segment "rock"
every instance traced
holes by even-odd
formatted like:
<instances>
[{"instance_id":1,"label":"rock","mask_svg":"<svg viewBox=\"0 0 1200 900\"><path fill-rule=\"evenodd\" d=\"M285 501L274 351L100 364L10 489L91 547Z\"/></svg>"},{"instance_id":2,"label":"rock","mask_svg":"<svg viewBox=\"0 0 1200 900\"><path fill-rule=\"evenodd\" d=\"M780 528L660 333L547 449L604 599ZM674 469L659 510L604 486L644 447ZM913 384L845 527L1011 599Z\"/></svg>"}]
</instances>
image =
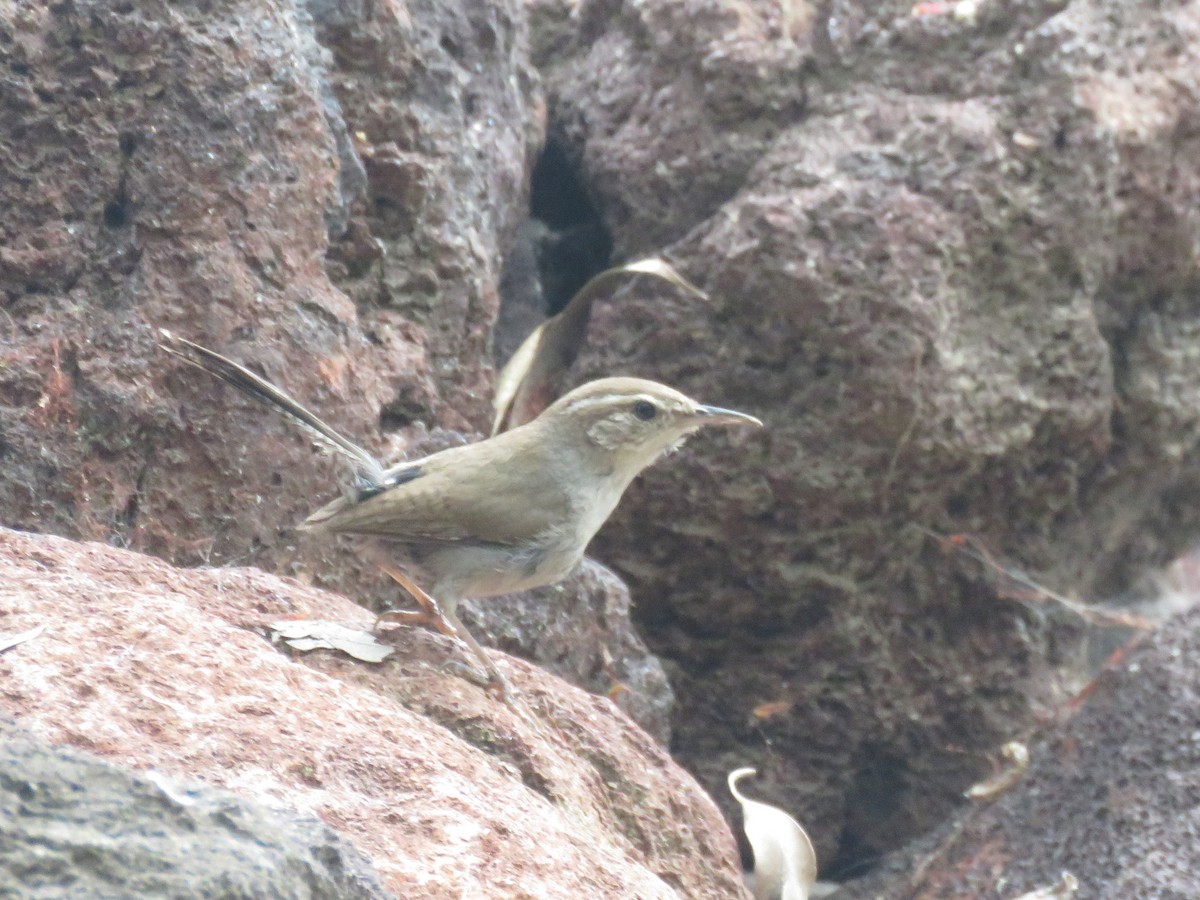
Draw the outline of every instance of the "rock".
<instances>
[{"instance_id":1,"label":"rock","mask_svg":"<svg viewBox=\"0 0 1200 900\"><path fill-rule=\"evenodd\" d=\"M492 366L488 357L503 245L524 214L525 186L542 129L541 102L518 3L299 4L282 0L223 0L199 10L151 0L122 4L82 2L9 9L0 19L12 87L3 93L0 146L16 167L0 188L6 214L0 245L0 398L5 474L0 480L0 508L8 525L117 542L187 565L233 560L300 572L288 527L337 493L333 468L314 461L309 441L280 421L166 359L155 347L156 330L163 326L254 366L348 433L391 457L433 428L486 431ZM395 594L345 550L322 546L304 557L323 581L370 602L390 602Z\"/></svg>"},{"instance_id":2,"label":"rock","mask_svg":"<svg viewBox=\"0 0 1200 900\"><path fill-rule=\"evenodd\" d=\"M616 372L658 378L704 400L759 414L767 429L690 449L683 461L647 472L599 538L595 553L629 580L650 648L667 659L678 700L672 748L716 796L727 770L755 764L782 792L768 799L806 823L829 872L852 872L942 819L987 768L987 754L1067 695L1078 676L1080 623L1013 605L987 568L936 537L975 533L996 556L1062 592L1093 600L1135 590L1148 569L1170 560L1200 534L1200 367L1196 363L1195 249L1199 244L1200 9L1191 3L1166 9L1090 2L980 3L974 17L923 14L910 3L820 3L807 33L797 35L798 6L683 0L647 5L596 0L563 17L564 4L539 3L537 46L552 101L552 129L562 129L623 259L661 252L712 296L707 303L642 283L597 308L578 380Z\"/></svg>"},{"instance_id":3,"label":"rock","mask_svg":"<svg viewBox=\"0 0 1200 900\"><path fill-rule=\"evenodd\" d=\"M0 521L14 527L111 542L187 565L252 564L325 584L377 609L398 603L397 589L343 543L296 542L290 527L339 493L335 466L314 457L311 441L283 420L159 352L154 341L163 326L255 368L355 439L391 460L490 428L491 330L497 314L502 251L527 213L528 182L544 126L539 80L529 63L526 24L518 1L392 4L224 0L195 9L152 0L122 4L81 2L0 10L0 53L13 80L0 97L0 152L14 164L0 191L0 458ZM629 640L620 641L635 656L618 662L653 673L657 664ZM662 677L640 681L660 709L671 701Z\"/></svg>"},{"instance_id":4,"label":"rock","mask_svg":"<svg viewBox=\"0 0 1200 900\"><path fill-rule=\"evenodd\" d=\"M743 896L735 844L715 805L657 744L605 699L589 695L517 659L499 660L520 694L522 716L449 670L463 659L438 635L402 627L387 633L397 651L381 665L367 665L325 650L290 656L268 640L271 622L309 617L369 629L373 616L343 598L251 569L179 570L151 558L113 548L0 529L0 634L13 635L45 623L45 632L0 654L4 706L36 737L90 751L113 763L230 790L254 804L288 808L333 826L368 856L385 887L400 897L568 897L725 898ZM163 799L160 816L178 816L174 804ZM316 848L330 847L328 834L320 831Z\"/></svg>"},{"instance_id":5,"label":"rock","mask_svg":"<svg viewBox=\"0 0 1200 900\"><path fill-rule=\"evenodd\" d=\"M460 610L465 624L485 644L528 659L569 682L597 694L611 696L616 704L665 747L670 743L670 718L674 697L660 662L650 654L631 623L629 590L608 568L587 559L562 583L516 596L464 601Z\"/></svg>"},{"instance_id":6,"label":"rock","mask_svg":"<svg viewBox=\"0 0 1200 900\"><path fill-rule=\"evenodd\" d=\"M195 898L218 896L301 896L317 898L390 898L363 857L329 828L312 818L279 812L205 785L176 783L156 773L137 774L93 756L36 740L10 722L0 720L0 805L6 825L0 844L0 872L7 890L19 890L23 897L76 896L116 896Z\"/></svg>"},{"instance_id":7,"label":"rock","mask_svg":"<svg viewBox=\"0 0 1200 900\"><path fill-rule=\"evenodd\" d=\"M842 889L846 899L904 895L915 900L997 894L1009 898L1058 881L1065 870L1079 881L1079 900L1108 897L1185 897L1195 894L1200 851L1196 836L1200 823L1193 800L1200 790L1200 685L1194 662L1200 652L1200 610L1194 610L1165 624L1134 651L1102 673L1075 717L1062 721L1030 747L1031 766L1016 787L993 802L977 805L932 839L891 862L881 874Z\"/></svg>"}]
</instances>

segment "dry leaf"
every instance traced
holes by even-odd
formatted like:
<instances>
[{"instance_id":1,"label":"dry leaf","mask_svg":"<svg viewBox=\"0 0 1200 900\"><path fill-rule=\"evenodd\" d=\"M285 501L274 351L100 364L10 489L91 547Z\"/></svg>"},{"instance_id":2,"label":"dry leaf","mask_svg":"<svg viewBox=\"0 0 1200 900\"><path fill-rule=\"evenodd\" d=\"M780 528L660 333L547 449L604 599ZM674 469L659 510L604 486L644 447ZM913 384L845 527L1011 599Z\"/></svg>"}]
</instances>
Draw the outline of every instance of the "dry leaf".
<instances>
[{"instance_id":1,"label":"dry leaf","mask_svg":"<svg viewBox=\"0 0 1200 900\"><path fill-rule=\"evenodd\" d=\"M38 637L47 627L43 624L24 632L8 637L4 637L0 636L0 654L20 644Z\"/></svg>"},{"instance_id":2,"label":"dry leaf","mask_svg":"<svg viewBox=\"0 0 1200 900\"><path fill-rule=\"evenodd\" d=\"M493 405L495 413L492 434L497 434L533 419L559 396L564 376L584 344L592 304L601 291L626 274L645 274L660 278L702 298L707 296L664 260L653 257L609 269L594 276L574 295L564 309L543 323L528 336L498 375Z\"/></svg>"},{"instance_id":3,"label":"dry leaf","mask_svg":"<svg viewBox=\"0 0 1200 900\"><path fill-rule=\"evenodd\" d=\"M169 778L153 768L144 773L145 777L169 800L179 807L184 808L194 805L196 801L193 797L176 787Z\"/></svg>"},{"instance_id":4,"label":"dry leaf","mask_svg":"<svg viewBox=\"0 0 1200 900\"><path fill-rule=\"evenodd\" d=\"M283 640L288 646L300 651L308 651L316 649L329 649L338 650L358 660L373 663L381 662L394 652L393 648L381 644L372 633L321 620L294 620L274 623L270 626L273 630L272 640Z\"/></svg>"},{"instance_id":5,"label":"dry leaf","mask_svg":"<svg viewBox=\"0 0 1200 900\"><path fill-rule=\"evenodd\" d=\"M1041 888L1021 895L1014 900L1068 900L1075 895L1079 886L1077 878L1068 871L1063 871L1057 884Z\"/></svg>"},{"instance_id":6,"label":"dry leaf","mask_svg":"<svg viewBox=\"0 0 1200 900\"><path fill-rule=\"evenodd\" d=\"M790 700L765 702L756 706L752 711L753 718L760 721L770 719L790 712L794 705L794 701Z\"/></svg>"},{"instance_id":7,"label":"dry leaf","mask_svg":"<svg viewBox=\"0 0 1200 900\"><path fill-rule=\"evenodd\" d=\"M968 799L990 799L1006 791L1018 782L1029 767L1030 759L1027 747L1021 742L1013 741L1005 744L1001 750L1002 755L1010 761L1010 766L990 778L976 784L963 793Z\"/></svg>"},{"instance_id":8,"label":"dry leaf","mask_svg":"<svg viewBox=\"0 0 1200 900\"><path fill-rule=\"evenodd\" d=\"M757 774L754 768L741 768L729 773L727 780L730 792L742 807L745 833L754 855L753 878L747 877L747 884L756 900L779 897L783 900L808 900L817 876L817 858L808 835L795 819L777 807L747 798L739 792L737 785L742 778Z\"/></svg>"}]
</instances>

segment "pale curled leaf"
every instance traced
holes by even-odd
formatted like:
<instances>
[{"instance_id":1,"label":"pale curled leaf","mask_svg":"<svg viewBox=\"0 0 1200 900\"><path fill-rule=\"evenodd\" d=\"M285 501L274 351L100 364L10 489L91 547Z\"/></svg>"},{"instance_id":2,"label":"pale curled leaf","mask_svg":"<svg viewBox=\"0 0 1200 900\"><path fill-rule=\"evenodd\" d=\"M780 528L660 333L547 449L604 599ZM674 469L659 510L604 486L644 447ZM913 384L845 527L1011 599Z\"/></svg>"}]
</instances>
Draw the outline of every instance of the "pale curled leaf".
<instances>
[{"instance_id":1,"label":"pale curled leaf","mask_svg":"<svg viewBox=\"0 0 1200 900\"><path fill-rule=\"evenodd\" d=\"M145 771L145 776L164 796L178 807L185 808L195 804L195 798L179 788L165 775L155 769Z\"/></svg>"},{"instance_id":2,"label":"pale curled leaf","mask_svg":"<svg viewBox=\"0 0 1200 900\"><path fill-rule=\"evenodd\" d=\"M755 900L774 898L781 900L808 900L816 879L818 869L816 855L808 835L795 819L777 807L750 799L741 794L737 785L742 778L757 774L753 768L741 768L729 773L727 781L730 792L742 807L745 833L754 855L753 877L749 885Z\"/></svg>"},{"instance_id":3,"label":"pale curled leaf","mask_svg":"<svg viewBox=\"0 0 1200 900\"><path fill-rule=\"evenodd\" d=\"M43 624L26 631L9 637L0 636L0 654L20 644L36 638L46 629L46 625Z\"/></svg>"},{"instance_id":4,"label":"pale curled leaf","mask_svg":"<svg viewBox=\"0 0 1200 900\"><path fill-rule=\"evenodd\" d=\"M358 660L373 663L381 662L393 653L393 648L381 644L370 632L346 627L336 623L319 620L296 620L273 623L270 627L273 631L272 640L281 640L294 649L307 652L316 649L331 649L340 651Z\"/></svg>"},{"instance_id":5,"label":"pale curled leaf","mask_svg":"<svg viewBox=\"0 0 1200 900\"><path fill-rule=\"evenodd\" d=\"M1013 900L1068 900L1075 895L1078 890L1079 884L1077 879L1070 871L1063 871L1058 882L1052 885L1031 891L1021 895Z\"/></svg>"},{"instance_id":6,"label":"pale curled leaf","mask_svg":"<svg viewBox=\"0 0 1200 900\"><path fill-rule=\"evenodd\" d=\"M591 278L571 299L559 313L545 321L528 336L498 375L494 399L493 435L531 420L558 397L563 377L584 343L592 303L601 292L623 276L641 274L657 277L703 299L708 296L662 258L652 257L605 270Z\"/></svg>"},{"instance_id":7,"label":"pale curled leaf","mask_svg":"<svg viewBox=\"0 0 1200 900\"><path fill-rule=\"evenodd\" d=\"M1021 742L1013 741L1005 744L1000 752L1011 763L1004 770L981 782L974 785L964 792L964 796L970 799L990 799L1008 790L1019 781L1029 767L1030 759L1027 747Z\"/></svg>"}]
</instances>

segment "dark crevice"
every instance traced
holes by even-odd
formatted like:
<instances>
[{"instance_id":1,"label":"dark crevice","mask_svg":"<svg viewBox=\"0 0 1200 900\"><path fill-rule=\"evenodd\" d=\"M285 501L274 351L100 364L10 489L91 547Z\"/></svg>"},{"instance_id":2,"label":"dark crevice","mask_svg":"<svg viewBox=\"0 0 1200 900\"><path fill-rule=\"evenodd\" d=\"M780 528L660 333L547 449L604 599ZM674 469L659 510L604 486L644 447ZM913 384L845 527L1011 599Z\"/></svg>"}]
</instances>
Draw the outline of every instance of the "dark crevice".
<instances>
[{"instance_id":1,"label":"dark crevice","mask_svg":"<svg viewBox=\"0 0 1200 900\"><path fill-rule=\"evenodd\" d=\"M530 203L530 216L542 220L550 229L561 230L587 222L599 222L599 216L587 193L578 161L573 159L564 141L550 134L535 166L532 176Z\"/></svg>"},{"instance_id":2,"label":"dark crevice","mask_svg":"<svg viewBox=\"0 0 1200 900\"><path fill-rule=\"evenodd\" d=\"M151 461L147 460L142 466L139 472L134 486L123 508L117 513L116 524L121 528L127 531L132 531L136 525L139 517L141 497L144 495L147 477L151 466Z\"/></svg>"},{"instance_id":3,"label":"dark crevice","mask_svg":"<svg viewBox=\"0 0 1200 900\"><path fill-rule=\"evenodd\" d=\"M133 156L137 148L138 140L136 133L130 131L126 131L121 134L119 138L119 147L122 157L127 160Z\"/></svg>"},{"instance_id":4,"label":"dark crevice","mask_svg":"<svg viewBox=\"0 0 1200 900\"><path fill-rule=\"evenodd\" d=\"M839 839L838 852L822 869L822 877L830 880L841 881L865 875L880 861L886 851L895 848L879 846L877 839L881 822L893 821L899 833L905 805L904 797L908 792L909 769L905 760L882 747L868 748L867 758L859 767L846 797L847 818Z\"/></svg>"},{"instance_id":5,"label":"dark crevice","mask_svg":"<svg viewBox=\"0 0 1200 900\"><path fill-rule=\"evenodd\" d=\"M498 364L505 362L529 332L546 318L560 311L589 278L608 267L612 248L612 238L590 196L579 162L562 139L554 136L552 131L532 173L529 219L522 224L506 257L500 288L502 303L495 334L495 356Z\"/></svg>"},{"instance_id":6,"label":"dark crevice","mask_svg":"<svg viewBox=\"0 0 1200 900\"><path fill-rule=\"evenodd\" d=\"M106 226L113 229L123 228L129 223L130 217L129 205L126 199L122 197L109 202L104 208L103 217Z\"/></svg>"},{"instance_id":7,"label":"dark crevice","mask_svg":"<svg viewBox=\"0 0 1200 900\"><path fill-rule=\"evenodd\" d=\"M427 401L414 389L401 389L399 393L390 401L382 406L379 419L380 427L385 433L403 429L418 421L428 421L432 419L432 412Z\"/></svg>"}]
</instances>

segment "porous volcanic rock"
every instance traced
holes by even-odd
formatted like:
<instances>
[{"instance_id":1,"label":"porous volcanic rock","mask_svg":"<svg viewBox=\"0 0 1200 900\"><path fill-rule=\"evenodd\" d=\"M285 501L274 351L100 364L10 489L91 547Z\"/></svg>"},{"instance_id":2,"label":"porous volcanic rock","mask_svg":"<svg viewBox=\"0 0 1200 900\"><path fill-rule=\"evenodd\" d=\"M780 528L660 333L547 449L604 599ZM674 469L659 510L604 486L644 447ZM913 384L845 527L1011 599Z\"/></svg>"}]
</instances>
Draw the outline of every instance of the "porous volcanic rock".
<instances>
[{"instance_id":1,"label":"porous volcanic rock","mask_svg":"<svg viewBox=\"0 0 1200 900\"><path fill-rule=\"evenodd\" d=\"M743 896L735 844L715 804L660 746L613 705L514 658L498 659L519 693L518 711L499 702L483 689L451 672L463 659L444 639L422 629L396 628L386 634L396 653L377 666L324 650L295 655L270 640L273 622L315 618L359 629L370 628L372 614L341 597L252 569L181 570L150 557L101 545L0 529L0 633L5 639L45 625L43 632L0 653L0 703L37 737L89 751L114 764L222 787L254 802L317 816L368 856L382 883L399 897L444 898L727 898ZM162 798L161 816L178 815L169 797ZM3 773L9 784L22 778L19 769Z\"/></svg>"},{"instance_id":2,"label":"porous volcanic rock","mask_svg":"<svg viewBox=\"0 0 1200 900\"><path fill-rule=\"evenodd\" d=\"M152 1L83 3L8 7L0 22L8 78L0 121L0 152L13 164L0 189L7 216L0 227L1 432L5 456L0 505L8 525L123 543L183 563L238 561L282 567L292 549L285 529L337 493L333 468L314 460L309 440L282 421L158 351L155 330L164 326L252 365L365 444L390 456L437 425L464 432L487 424L488 353L502 245L518 221L531 154L540 134L539 99L517 3L335 4L234 0L194 6ZM360 574L352 555L317 546L304 553L322 579L363 596L382 595L382 580Z\"/></svg>"},{"instance_id":3,"label":"porous volcanic rock","mask_svg":"<svg viewBox=\"0 0 1200 900\"><path fill-rule=\"evenodd\" d=\"M965 897L1012 897L1059 882L1065 870L1078 880L1077 900L1116 898L1182 898L1196 896L1200 883L1200 681L1195 662L1200 651L1200 609L1166 622L1138 648L1101 674L1079 712L1030 746L1031 766L1016 786L990 804L985 802L931 839L889 863L884 872L843 890L846 900L903 896L915 900Z\"/></svg>"},{"instance_id":4,"label":"porous volcanic rock","mask_svg":"<svg viewBox=\"0 0 1200 900\"><path fill-rule=\"evenodd\" d=\"M647 649L633 628L628 587L607 568L587 558L563 583L507 597L463 601L461 608L462 619L473 635L487 644L539 664L548 671L594 693L612 696L617 705L664 746L669 745L671 716L674 697L661 663Z\"/></svg>"},{"instance_id":5,"label":"porous volcanic rock","mask_svg":"<svg viewBox=\"0 0 1200 900\"><path fill-rule=\"evenodd\" d=\"M7 74L0 96L0 200L6 211L0 229L0 521L11 526L115 543L184 564L254 564L334 587L374 608L398 604L398 590L343 543L317 540L298 546L290 527L339 493L337 467L314 455L311 441L285 421L157 349L157 330L165 327L250 365L387 460L475 437L490 424L491 341L504 248L527 213L528 180L545 127L540 87L530 63L524 12L518 0L365 3L228 0L201 4L81 2L0 6L0 59ZM618 662L653 675L656 665L631 630L610 618L607 648L629 654ZM660 673L635 687L657 691L629 708L660 709L651 725L665 735L663 710L672 697Z\"/></svg>"},{"instance_id":6,"label":"porous volcanic rock","mask_svg":"<svg viewBox=\"0 0 1200 900\"><path fill-rule=\"evenodd\" d=\"M844 874L935 824L987 768L986 755L1060 699L1077 657L1079 623L1007 603L980 562L943 547L937 536L971 532L993 553L1061 591L1095 599L1125 591L1200 535L1200 277L1200 5L986 1L953 15L954 4L673 0L651 4L599 0L578 5L539 3L534 43L551 94L552 126L569 144L621 256L663 253L711 295L707 302L642 283L597 308L578 379L619 372L659 378L702 399L762 416L766 429L710 442L644 477L598 540L598 554L629 580L652 649L667 658L678 698L673 749L716 795L728 770L749 763L766 772L758 793L808 824L824 864Z\"/></svg>"},{"instance_id":7,"label":"porous volcanic rock","mask_svg":"<svg viewBox=\"0 0 1200 900\"><path fill-rule=\"evenodd\" d=\"M317 819L272 810L206 785L174 781L157 772L135 773L76 750L52 746L25 733L12 723L0 718L0 810L5 826L0 842L0 869L6 894L28 898L58 896L94 897L115 896L202 898L217 896L301 896L315 898L386 898L395 896L384 889L363 856Z\"/></svg>"}]
</instances>

